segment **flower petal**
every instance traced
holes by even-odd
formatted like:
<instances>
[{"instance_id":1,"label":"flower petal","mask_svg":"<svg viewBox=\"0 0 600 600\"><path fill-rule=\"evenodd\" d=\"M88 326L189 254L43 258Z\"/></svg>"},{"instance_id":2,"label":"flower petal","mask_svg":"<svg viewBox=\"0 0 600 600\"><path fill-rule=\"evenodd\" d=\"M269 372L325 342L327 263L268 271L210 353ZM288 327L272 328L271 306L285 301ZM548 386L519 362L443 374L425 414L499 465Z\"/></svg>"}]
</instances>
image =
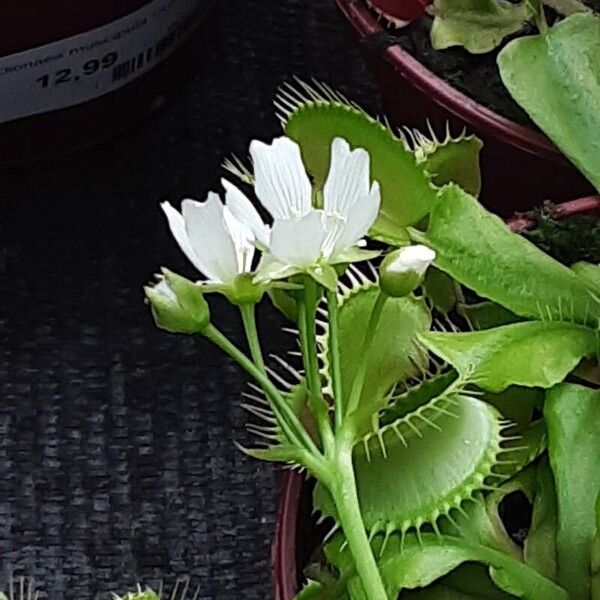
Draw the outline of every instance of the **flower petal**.
<instances>
[{"instance_id":1,"label":"flower petal","mask_svg":"<svg viewBox=\"0 0 600 600\"><path fill-rule=\"evenodd\" d=\"M380 206L380 190L378 182L374 182L369 193L356 201L347 215L344 223L340 229L339 235L334 245L332 256L337 254L358 243L367 233L369 229L375 221L378 215Z\"/></svg>"},{"instance_id":2,"label":"flower petal","mask_svg":"<svg viewBox=\"0 0 600 600\"><path fill-rule=\"evenodd\" d=\"M181 249L194 266L195 268L204 273L205 269L204 261L198 256L191 244L186 230L184 217L168 202L162 202L160 206L167 217L170 229L177 242Z\"/></svg>"},{"instance_id":3,"label":"flower petal","mask_svg":"<svg viewBox=\"0 0 600 600\"><path fill-rule=\"evenodd\" d=\"M254 238L254 234L247 225L241 222L235 217L226 205L223 210L223 216L236 250L237 265L238 273L250 272L252 268L252 262L254 255L255 248L253 244Z\"/></svg>"},{"instance_id":4,"label":"flower petal","mask_svg":"<svg viewBox=\"0 0 600 600\"><path fill-rule=\"evenodd\" d=\"M221 181L226 193L225 197L226 205L237 220L249 227L256 239L263 247L267 247L269 243L270 232L269 228L263 221L253 204L241 190L227 180L223 179Z\"/></svg>"},{"instance_id":5,"label":"flower petal","mask_svg":"<svg viewBox=\"0 0 600 600\"><path fill-rule=\"evenodd\" d=\"M218 195L210 191L204 204L190 199L182 201L182 212L189 241L195 253L202 264L201 270L207 278L216 282L229 283L238 275L238 261L235 244L225 221L223 205Z\"/></svg>"},{"instance_id":6,"label":"flower petal","mask_svg":"<svg viewBox=\"0 0 600 600\"><path fill-rule=\"evenodd\" d=\"M312 207L312 196L311 184L302 161L299 146L287 137L281 137L273 140L271 145L255 140L250 144L250 152L254 165L255 191L258 198L262 204L274 219L299 219L308 213Z\"/></svg>"},{"instance_id":7,"label":"flower petal","mask_svg":"<svg viewBox=\"0 0 600 600\"><path fill-rule=\"evenodd\" d=\"M285 264L292 265L304 268L314 264L320 256L327 233L324 223L322 211L313 210L298 221L286 220L275 220L272 230L270 252L277 260Z\"/></svg>"},{"instance_id":8,"label":"flower petal","mask_svg":"<svg viewBox=\"0 0 600 600\"><path fill-rule=\"evenodd\" d=\"M370 182L369 170L370 158L366 150L359 148L351 151L348 142L341 138L335 138L332 143L331 152L331 166L323 189L324 208L326 212L335 213L346 216L351 212L351 208L361 199L369 194Z\"/></svg>"}]
</instances>

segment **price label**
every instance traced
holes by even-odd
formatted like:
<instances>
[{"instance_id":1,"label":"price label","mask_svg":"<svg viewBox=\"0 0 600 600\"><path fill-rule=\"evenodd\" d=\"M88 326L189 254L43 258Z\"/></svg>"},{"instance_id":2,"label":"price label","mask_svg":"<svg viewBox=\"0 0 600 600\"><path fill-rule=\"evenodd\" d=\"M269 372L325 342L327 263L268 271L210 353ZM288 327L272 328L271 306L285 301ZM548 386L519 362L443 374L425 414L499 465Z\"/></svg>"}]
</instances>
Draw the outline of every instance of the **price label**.
<instances>
[{"instance_id":1,"label":"price label","mask_svg":"<svg viewBox=\"0 0 600 600\"><path fill-rule=\"evenodd\" d=\"M165 58L190 35L199 17L201 0L155 0L140 9L111 23L78 35L35 48L0 58L0 123L61 109L88 101L113 91L146 72Z\"/></svg>"}]
</instances>

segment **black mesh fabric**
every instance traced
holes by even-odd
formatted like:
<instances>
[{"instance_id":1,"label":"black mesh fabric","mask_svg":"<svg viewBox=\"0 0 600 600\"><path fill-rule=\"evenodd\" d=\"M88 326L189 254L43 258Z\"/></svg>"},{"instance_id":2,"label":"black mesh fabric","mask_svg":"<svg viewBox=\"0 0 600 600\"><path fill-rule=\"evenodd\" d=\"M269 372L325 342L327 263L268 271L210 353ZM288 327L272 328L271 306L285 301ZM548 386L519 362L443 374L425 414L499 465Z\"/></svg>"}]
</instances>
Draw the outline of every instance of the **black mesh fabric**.
<instances>
[{"instance_id":1,"label":"black mesh fabric","mask_svg":"<svg viewBox=\"0 0 600 600\"><path fill-rule=\"evenodd\" d=\"M33 575L44 598L87 599L132 587L137 582L170 587L178 577L189 577L203 599L238 598L261 600L272 597L269 553L279 490L278 468L248 459L234 448L234 440L251 441L243 429L246 418L238 403L247 379L233 363L203 341L167 334L154 328L140 289L161 264L192 277L194 273L168 233L158 201L199 196L218 186L222 158L232 152L245 156L250 138L269 138L281 132L271 105L278 84L294 75L321 79L372 109L376 107L373 83L365 69L351 31L331 0L219 0L211 25L217 37L214 50L189 57L193 73L185 88L151 118L101 145L29 167L10 170L0 175L0 582L5 590L10 576ZM283 321L269 304L261 307L260 319L266 351L283 353L294 341L279 332ZM241 345L242 333L237 313L222 300L213 299L214 321Z\"/></svg>"}]
</instances>

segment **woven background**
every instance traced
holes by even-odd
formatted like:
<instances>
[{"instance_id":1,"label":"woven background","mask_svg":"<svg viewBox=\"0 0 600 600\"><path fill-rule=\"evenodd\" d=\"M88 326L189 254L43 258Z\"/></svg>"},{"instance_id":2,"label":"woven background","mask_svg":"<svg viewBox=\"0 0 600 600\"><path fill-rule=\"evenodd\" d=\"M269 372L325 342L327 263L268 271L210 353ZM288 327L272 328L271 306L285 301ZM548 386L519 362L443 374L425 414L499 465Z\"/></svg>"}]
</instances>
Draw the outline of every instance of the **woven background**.
<instances>
[{"instance_id":1,"label":"woven background","mask_svg":"<svg viewBox=\"0 0 600 600\"><path fill-rule=\"evenodd\" d=\"M208 189L217 189L221 159L232 152L243 156L252 137L268 138L280 132L270 104L277 86L294 74L322 79L373 109L375 101L374 87L363 66L351 32L331 0L221 0L213 17L218 39L213 53L192 57L195 73L184 90L159 113L111 141L68 157L58 157L29 169L0 174L0 583L4 588L10 575L32 574L46 598L89 598L108 591L124 590L136 582L172 584L177 577L190 576L194 586L201 585L200 598L271 598L269 553L279 488L278 470L243 457L233 446L234 439L247 440L242 430L246 418L237 404L246 380L237 368L207 344L156 330L142 301L141 286L161 264L193 276L168 233L157 203L165 198L202 197ZM267 305L260 314L267 351L281 352L293 343L279 332L281 318ZM213 301L214 320L239 343L242 339L238 316L224 302Z\"/></svg>"}]
</instances>

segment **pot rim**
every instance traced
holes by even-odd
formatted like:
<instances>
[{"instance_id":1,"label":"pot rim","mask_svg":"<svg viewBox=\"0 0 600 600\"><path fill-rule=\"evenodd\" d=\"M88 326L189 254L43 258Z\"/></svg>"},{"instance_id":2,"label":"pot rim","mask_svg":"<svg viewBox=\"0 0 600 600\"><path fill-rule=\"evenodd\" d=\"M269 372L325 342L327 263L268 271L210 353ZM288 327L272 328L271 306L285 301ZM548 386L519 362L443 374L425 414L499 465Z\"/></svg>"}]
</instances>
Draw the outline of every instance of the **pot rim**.
<instances>
[{"instance_id":1,"label":"pot rim","mask_svg":"<svg viewBox=\"0 0 600 600\"><path fill-rule=\"evenodd\" d=\"M278 509L276 528L271 547L272 578L275 600L292 600L296 593L297 566L296 556L298 519L301 494L304 483L304 476L295 471L287 470L284 474L281 487L281 492ZM553 218L561 219L576 215L585 215L600 214L600 195L579 198L553 206L550 211ZM507 220L508 227L515 232L520 232L534 227L536 223L534 213L517 213L511 218Z\"/></svg>"},{"instance_id":2,"label":"pot rim","mask_svg":"<svg viewBox=\"0 0 600 600\"><path fill-rule=\"evenodd\" d=\"M384 44L378 52L383 59L418 89L430 97L437 103L470 126L488 134L492 134L499 139L522 150L555 162L571 164L546 136L499 114L477 102L456 89L428 69L393 40L368 7L364 0L336 0L337 5L364 41L371 40L383 40ZM392 44L387 43L388 38Z\"/></svg>"}]
</instances>

